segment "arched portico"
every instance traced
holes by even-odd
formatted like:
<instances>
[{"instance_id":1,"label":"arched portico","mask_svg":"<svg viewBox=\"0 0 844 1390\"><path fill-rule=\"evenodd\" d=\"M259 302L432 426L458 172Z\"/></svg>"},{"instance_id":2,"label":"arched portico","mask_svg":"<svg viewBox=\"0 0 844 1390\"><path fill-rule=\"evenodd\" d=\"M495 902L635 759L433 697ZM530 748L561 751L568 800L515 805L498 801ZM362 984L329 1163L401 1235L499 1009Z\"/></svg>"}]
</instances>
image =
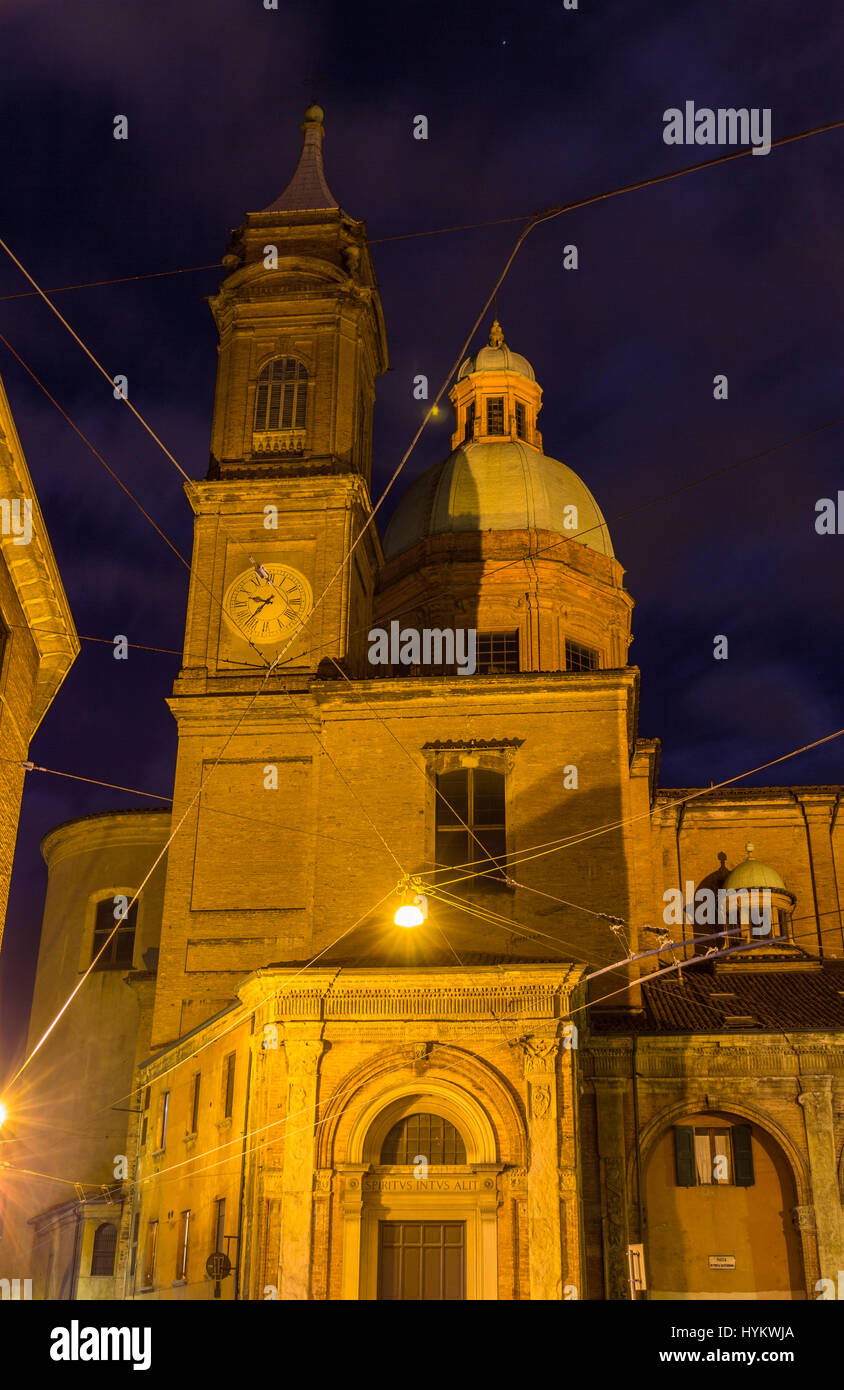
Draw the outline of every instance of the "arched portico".
<instances>
[{"instance_id":1,"label":"arched portico","mask_svg":"<svg viewBox=\"0 0 844 1390\"><path fill-rule=\"evenodd\" d=\"M654 1118L641 1137L647 1231L648 1280L651 1298L708 1300L789 1299L805 1297L803 1224L799 1217L805 1210L806 1181L800 1157L787 1135L774 1132L767 1118L741 1102L710 1096L708 1108L686 1102Z\"/></svg>"},{"instance_id":2,"label":"arched portico","mask_svg":"<svg viewBox=\"0 0 844 1390\"><path fill-rule=\"evenodd\" d=\"M439 1048L423 1069L406 1058L383 1059L364 1074L337 1089L337 1103L325 1127L322 1163L340 1174L342 1298L372 1300L382 1297L462 1297L472 1301L498 1298L499 1229L499 1176L505 1166L524 1163L525 1133L511 1093L490 1068L457 1049ZM440 1117L457 1131L465 1149L465 1164L383 1163L384 1142L396 1123L415 1114ZM453 1274L447 1282L449 1292L432 1295L415 1290L406 1294L385 1291L383 1272L385 1240L394 1239L398 1247L404 1241L429 1243L421 1258L433 1267L437 1261L460 1260L459 1294Z\"/></svg>"}]
</instances>

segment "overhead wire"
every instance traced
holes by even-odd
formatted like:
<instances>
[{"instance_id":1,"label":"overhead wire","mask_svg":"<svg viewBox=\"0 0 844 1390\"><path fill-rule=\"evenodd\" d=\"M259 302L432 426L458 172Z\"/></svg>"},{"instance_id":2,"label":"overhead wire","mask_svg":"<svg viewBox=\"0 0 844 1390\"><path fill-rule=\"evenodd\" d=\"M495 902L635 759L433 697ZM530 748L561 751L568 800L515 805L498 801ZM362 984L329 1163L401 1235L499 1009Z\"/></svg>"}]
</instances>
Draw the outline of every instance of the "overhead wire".
<instances>
[{"instance_id":1,"label":"overhead wire","mask_svg":"<svg viewBox=\"0 0 844 1390\"><path fill-rule=\"evenodd\" d=\"M508 868L517 868L530 861L586 841L613 830L628 826L653 815L655 808L649 807L646 811L596 827L586 832L538 845L524 851L517 851L507 856ZM684 804L717 791L734 783L836 739L844 735L844 727L829 734L801 746L758 766L708 787L695 790L682 797L672 799L672 804ZM483 867L474 872L438 885L442 887L484 874ZM480 864L484 861L474 861Z\"/></svg>"}]
</instances>

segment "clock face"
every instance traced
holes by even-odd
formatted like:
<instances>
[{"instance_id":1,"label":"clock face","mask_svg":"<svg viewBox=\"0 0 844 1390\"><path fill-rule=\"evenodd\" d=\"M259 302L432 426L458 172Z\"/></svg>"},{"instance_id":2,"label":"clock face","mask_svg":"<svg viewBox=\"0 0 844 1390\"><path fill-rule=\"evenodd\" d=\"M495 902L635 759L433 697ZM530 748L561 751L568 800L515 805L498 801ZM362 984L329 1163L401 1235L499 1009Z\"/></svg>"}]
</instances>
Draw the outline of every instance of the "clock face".
<instances>
[{"instance_id":1,"label":"clock face","mask_svg":"<svg viewBox=\"0 0 844 1390\"><path fill-rule=\"evenodd\" d=\"M308 616L313 606L313 594L307 579L298 571L284 564L274 563L262 566L269 577L265 580L252 567L238 575L229 586L223 599L223 611L227 624L232 631L258 645L274 644L293 635Z\"/></svg>"}]
</instances>

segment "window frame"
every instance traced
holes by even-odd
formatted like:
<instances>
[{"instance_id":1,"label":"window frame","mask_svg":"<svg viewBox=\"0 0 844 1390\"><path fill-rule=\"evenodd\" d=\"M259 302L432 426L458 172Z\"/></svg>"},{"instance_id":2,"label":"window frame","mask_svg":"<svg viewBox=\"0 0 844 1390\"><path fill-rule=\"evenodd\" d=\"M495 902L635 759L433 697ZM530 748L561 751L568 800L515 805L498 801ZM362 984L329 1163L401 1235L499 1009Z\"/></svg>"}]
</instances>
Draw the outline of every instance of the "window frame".
<instances>
[{"instance_id":1,"label":"window frame","mask_svg":"<svg viewBox=\"0 0 844 1390\"><path fill-rule=\"evenodd\" d=\"M147 1227L144 1257L144 1288L150 1288L154 1287L156 1267L159 1219L148 1220Z\"/></svg>"},{"instance_id":2,"label":"window frame","mask_svg":"<svg viewBox=\"0 0 844 1390\"><path fill-rule=\"evenodd\" d=\"M155 1138L155 1153L162 1153L166 1147L166 1139L169 1114L170 1090L163 1090L159 1093L157 1106Z\"/></svg>"},{"instance_id":3,"label":"window frame","mask_svg":"<svg viewBox=\"0 0 844 1390\"><path fill-rule=\"evenodd\" d=\"M485 400L486 428L485 432L488 436L501 437L506 436L506 407L505 396L487 396ZM500 407L500 429L494 428L493 416L498 414Z\"/></svg>"},{"instance_id":4,"label":"window frame","mask_svg":"<svg viewBox=\"0 0 844 1390\"><path fill-rule=\"evenodd\" d=\"M130 1237L130 1256L129 1277L133 1279L136 1273L141 1214L139 1209L135 1211L133 1216Z\"/></svg>"},{"instance_id":5,"label":"window frame","mask_svg":"<svg viewBox=\"0 0 844 1390\"><path fill-rule=\"evenodd\" d=\"M675 1185L679 1187L700 1188L742 1187L755 1185L752 1130L750 1124L735 1124L727 1119L710 1124L692 1123L674 1125ZM709 1171L713 1171L714 1136L726 1132L729 1149L729 1178L701 1182L699 1173L697 1140L705 1135L709 1138Z\"/></svg>"},{"instance_id":6,"label":"window frame","mask_svg":"<svg viewBox=\"0 0 844 1390\"><path fill-rule=\"evenodd\" d=\"M214 1216L215 1223L214 1230L214 1253L226 1253L223 1248L225 1235L226 1197L215 1199L215 1204L216 1210Z\"/></svg>"},{"instance_id":7,"label":"window frame","mask_svg":"<svg viewBox=\"0 0 844 1390\"><path fill-rule=\"evenodd\" d=\"M476 636L476 675L518 674L520 670L520 630L478 630ZM489 659L485 662L482 645L489 643ZM503 648L501 660L497 662L495 655L497 644ZM494 668L499 666L503 669L481 669L485 666Z\"/></svg>"},{"instance_id":8,"label":"window frame","mask_svg":"<svg viewBox=\"0 0 844 1390\"><path fill-rule=\"evenodd\" d=\"M222 1090L223 1120L232 1119L234 1107L235 1073L237 1055L236 1050L224 1055L222 1067Z\"/></svg>"},{"instance_id":9,"label":"window frame","mask_svg":"<svg viewBox=\"0 0 844 1390\"><path fill-rule=\"evenodd\" d=\"M125 895L130 901L137 889L120 892L101 894L94 899L93 914L93 926L89 962L95 972L113 970L131 971L134 961L138 922L139 899L132 903L119 926L114 915L114 898ZM95 961L98 951L113 931L113 936L103 955ZM129 941L128 959L120 959L118 953L123 946L124 956L126 952L124 944ZM100 925L100 917L108 918L106 925ZM108 914L102 910L108 905Z\"/></svg>"},{"instance_id":10,"label":"window frame","mask_svg":"<svg viewBox=\"0 0 844 1390\"><path fill-rule=\"evenodd\" d=\"M435 1112L413 1110L410 1114L400 1117L390 1128L381 1143L378 1160L379 1166L412 1166L423 1157L429 1167L449 1167L466 1165L467 1161L465 1139L453 1122ZM386 1151L399 1130L403 1132L396 1138L394 1146L400 1152L395 1156L389 1156ZM415 1127L419 1130L426 1128L430 1131L427 1136L420 1133L411 1141L409 1131ZM440 1158L433 1157L433 1150L441 1144L444 1156ZM441 1131L435 1140L433 1131L438 1125ZM425 1154L424 1147L427 1142L431 1152ZM449 1148L454 1150L453 1156L446 1156ZM413 1147L418 1151L411 1155ZM422 1121L428 1122L423 1127Z\"/></svg>"},{"instance_id":11,"label":"window frame","mask_svg":"<svg viewBox=\"0 0 844 1390\"><path fill-rule=\"evenodd\" d=\"M481 847L498 862L498 869L490 862L490 869L478 867L475 872L467 873L463 882L452 884L452 891L459 892L468 888L488 888L491 892L506 887L507 857L507 807L506 778L504 770L481 765L450 768L435 772L435 830L434 845L435 863L439 866L450 866L450 860L442 855L444 837L463 840L463 856L456 859L454 866L482 860ZM486 824L475 822L475 782L477 773L495 776L499 781L502 820ZM445 788L441 786L442 779L462 774L466 777L466 817L460 817L457 809L449 813L447 803L451 803ZM498 853L485 842L485 834L500 835L504 849ZM442 823L442 814L453 814L455 819L453 824Z\"/></svg>"},{"instance_id":12,"label":"window frame","mask_svg":"<svg viewBox=\"0 0 844 1390\"><path fill-rule=\"evenodd\" d=\"M306 363L292 353L280 353L263 364L256 377L252 430L254 434L298 433L307 430L308 403L312 378ZM288 423L284 423L288 399L290 408ZM293 370L288 373L288 367L292 365Z\"/></svg>"},{"instance_id":13,"label":"window frame","mask_svg":"<svg viewBox=\"0 0 844 1390\"><path fill-rule=\"evenodd\" d=\"M180 1212L179 1225L177 1237L177 1256L175 1282L187 1282L189 1253L189 1247L192 1209L188 1208Z\"/></svg>"},{"instance_id":14,"label":"window frame","mask_svg":"<svg viewBox=\"0 0 844 1390\"><path fill-rule=\"evenodd\" d=\"M103 1221L96 1227L91 1253L90 1276L99 1278L104 1277L113 1278L117 1247L117 1229L113 1222ZM103 1251L98 1249L98 1239L101 1233L109 1230L111 1234L111 1249L105 1251L105 1255L110 1255L110 1267L106 1269L99 1269L95 1267L98 1259L103 1257Z\"/></svg>"},{"instance_id":15,"label":"window frame","mask_svg":"<svg viewBox=\"0 0 844 1390\"><path fill-rule=\"evenodd\" d=\"M600 670L601 654L599 650L568 636L565 639L564 651L565 655L565 670L577 673L587 673ZM571 657L575 651L579 654L586 653L595 659L591 664L571 664Z\"/></svg>"},{"instance_id":16,"label":"window frame","mask_svg":"<svg viewBox=\"0 0 844 1390\"><path fill-rule=\"evenodd\" d=\"M189 1130L189 1134L196 1134L198 1131L198 1120L201 1080L201 1071L196 1071L192 1077L191 1104L190 1112L191 1118L191 1126Z\"/></svg>"}]
</instances>

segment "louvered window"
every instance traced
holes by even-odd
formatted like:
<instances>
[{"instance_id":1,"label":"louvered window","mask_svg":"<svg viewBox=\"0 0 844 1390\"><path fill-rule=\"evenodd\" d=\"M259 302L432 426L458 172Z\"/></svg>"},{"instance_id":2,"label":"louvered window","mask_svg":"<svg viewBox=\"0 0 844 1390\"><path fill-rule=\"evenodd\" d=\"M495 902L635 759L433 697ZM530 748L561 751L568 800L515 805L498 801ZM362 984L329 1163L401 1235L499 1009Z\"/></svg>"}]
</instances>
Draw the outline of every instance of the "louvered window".
<instances>
[{"instance_id":1,"label":"louvered window","mask_svg":"<svg viewBox=\"0 0 844 1390\"><path fill-rule=\"evenodd\" d=\"M115 1226L110 1223L103 1223L97 1228L94 1237L91 1265L91 1276L113 1276L117 1234Z\"/></svg>"},{"instance_id":2,"label":"louvered window","mask_svg":"<svg viewBox=\"0 0 844 1390\"><path fill-rule=\"evenodd\" d=\"M256 395L254 428L256 432L270 432L305 429L308 382L308 372L303 363L293 357L280 357L266 364L259 374Z\"/></svg>"}]
</instances>

